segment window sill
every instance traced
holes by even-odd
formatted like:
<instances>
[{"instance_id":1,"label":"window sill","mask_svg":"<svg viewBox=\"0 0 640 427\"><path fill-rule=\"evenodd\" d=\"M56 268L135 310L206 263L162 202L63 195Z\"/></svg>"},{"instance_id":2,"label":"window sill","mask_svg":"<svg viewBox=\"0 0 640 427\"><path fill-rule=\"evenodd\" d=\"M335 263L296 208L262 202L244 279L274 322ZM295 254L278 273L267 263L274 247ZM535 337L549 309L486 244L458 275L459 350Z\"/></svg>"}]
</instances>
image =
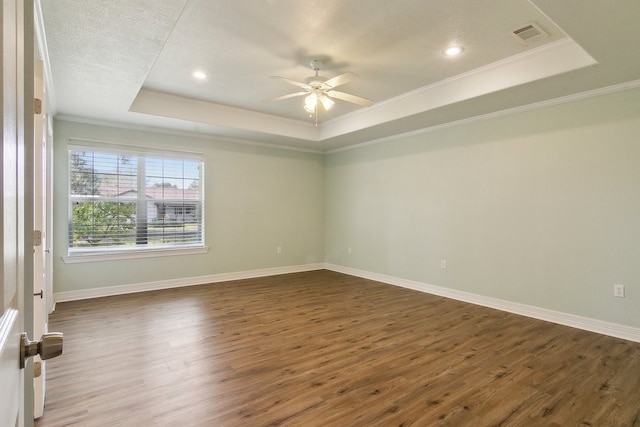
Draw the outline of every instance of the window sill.
<instances>
[{"instance_id":1,"label":"window sill","mask_svg":"<svg viewBox=\"0 0 640 427\"><path fill-rule=\"evenodd\" d=\"M155 249L120 251L79 252L61 257L65 264L111 261L137 259L158 257L202 254L208 252L208 246L185 248Z\"/></svg>"}]
</instances>

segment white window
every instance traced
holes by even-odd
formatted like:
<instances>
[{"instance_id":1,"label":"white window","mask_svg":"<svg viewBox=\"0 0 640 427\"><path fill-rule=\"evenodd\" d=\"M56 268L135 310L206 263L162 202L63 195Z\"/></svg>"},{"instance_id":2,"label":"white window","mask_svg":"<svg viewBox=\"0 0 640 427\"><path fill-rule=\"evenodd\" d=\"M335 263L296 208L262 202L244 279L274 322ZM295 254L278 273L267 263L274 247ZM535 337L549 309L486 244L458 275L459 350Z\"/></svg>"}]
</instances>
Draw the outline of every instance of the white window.
<instances>
[{"instance_id":1,"label":"white window","mask_svg":"<svg viewBox=\"0 0 640 427\"><path fill-rule=\"evenodd\" d=\"M141 151L128 147L87 143L86 145L70 145L69 152L69 258L77 256L152 252L199 248L204 248L203 177L204 163L202 157L196 154L147 150Z\"/></svg>"}]
</instances>

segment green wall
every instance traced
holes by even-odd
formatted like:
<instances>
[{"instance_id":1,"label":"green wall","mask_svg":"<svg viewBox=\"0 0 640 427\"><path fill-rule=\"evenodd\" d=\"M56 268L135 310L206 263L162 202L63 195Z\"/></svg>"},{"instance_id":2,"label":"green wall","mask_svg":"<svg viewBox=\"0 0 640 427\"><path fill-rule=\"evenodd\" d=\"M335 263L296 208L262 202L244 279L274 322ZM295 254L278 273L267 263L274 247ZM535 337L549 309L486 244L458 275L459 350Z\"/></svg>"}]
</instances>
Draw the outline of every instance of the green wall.
<instances>
[{"instance_id":1,"label":"green wall","mask_svg":"<svg viewBox=\"0 0 640 427\"><path fill-rule=\"evenodd\" d=\"M289 266L297 266L322 262L324 257L323 235L324 177L324 159L322 155L211 140L61 121L57 120L54 124L54 291L61 292L142 283ZM208 253L204 254L71 264L65 264L61 258L67 251L67 224L69 208L67 200L68 182L67 146L70 138L79 138L204 153L205 160L205 242L209 247ZM282 254L276 252L277 246L282 246Z\"/></svg>"},{"instance_id":2,"label":"green wall","mask_svg":"<svg viewBox=\"0 0 640 427\"><path fill-rule=\"evenodd\" d=\"M54 291L61 292L325 262L335 265L634 327L640 326L640 88L385 141L378 144L322 155L248 145L59 121L55 121ZM206 242L210 248L207 254L64 265L68 213L66 144L71 137L198 151L206 156ZM613 284L625 284L626 298L613 298ZM440 260L447 260L446 270L440 268ZM276 254L276 246L283 246L283 254Z\"/></svg>"},{"instance_id":3,"label":"green wall","mask_svg":"<svg viewBox=\"0 0 640 427\"><path fill-rule=\"evenodd\" d=\"M325 259L328 263L572 314L640 328L640 90L635 89L401 138L326 156ZM626 285L626 298L613 298L613 284ZM446 269L441 269L441 260L446 260Z\"/></svg>"}]
</instances>

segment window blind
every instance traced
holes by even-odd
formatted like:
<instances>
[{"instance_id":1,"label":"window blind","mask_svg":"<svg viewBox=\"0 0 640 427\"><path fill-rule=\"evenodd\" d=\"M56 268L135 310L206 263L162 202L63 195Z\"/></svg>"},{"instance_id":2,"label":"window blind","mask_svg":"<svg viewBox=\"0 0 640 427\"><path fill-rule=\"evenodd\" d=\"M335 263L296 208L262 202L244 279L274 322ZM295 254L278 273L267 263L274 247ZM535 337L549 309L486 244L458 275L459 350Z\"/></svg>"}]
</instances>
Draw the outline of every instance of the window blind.
<instances>
[{"instance_id":1,"label":"window blind","mask_svg":"<svg viewBox=\"0 0 640 427\"><path fill-rule=\"evenodd\" d=\"M203 246L203 176L204 162L189 153L182 157L177 153L154 152L147 149L143 152L130 149L107 146L100 148L93 144L89 146L72 146L69 150L69 199L70 203L69 240L69 255L77 253L171 248Z\"/></svg>"}]
</instances>

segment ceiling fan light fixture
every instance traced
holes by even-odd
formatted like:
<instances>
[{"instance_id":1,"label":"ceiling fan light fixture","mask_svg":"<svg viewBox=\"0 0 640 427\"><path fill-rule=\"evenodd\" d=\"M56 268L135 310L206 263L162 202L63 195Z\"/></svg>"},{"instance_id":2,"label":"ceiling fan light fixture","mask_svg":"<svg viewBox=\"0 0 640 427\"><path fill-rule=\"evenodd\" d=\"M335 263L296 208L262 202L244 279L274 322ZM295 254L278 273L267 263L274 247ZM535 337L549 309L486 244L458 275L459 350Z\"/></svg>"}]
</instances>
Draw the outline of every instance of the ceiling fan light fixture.
<instances>
[{"instance_id":1,"label":"ceiling fan light fixture","mask_svg":"<svg viewBox=\"0 0 640 427\"><path fill-rule=\"evenodd\" d=\"M272 78L276 78L303 89L303 91L288 94L271 99L270 101L279 101L296 97L304 97L304 103L303 107L310 117L316 116L316 127L318 124L318 104L322 104L324 111L330 110L336 102L334 99L351 103L362 106L369 106L373 104L371 100L347 93L333 90L334 88L345 84L353 79L359 77L354 73L349 71L334 77L327 79L319 75L320 66L324 63L320 60L312 60L311 65L316 75L307 78L303 81L299 81L279 76L272 76Z\"/></svg>"},{"instance_id":2,"label":"ceiling fan light fixture","mask_svg":"<svg viewBox=\"0 0 640 427\"><path fill-rule=\"evenodd\" d=\"M327 111L336 103L327 96L323 94L320 99L323 106L326 111Z\"/></svg>"},{"instance_id":3,"label":"ceiling fan light fixture","mask_svg":"<svg viewBox=\"0 0 640 427\"><path fill-rule=\"evenodd\" d=\"M304 109L309 113L313 113L315 112L318 100L317 94L313 93L312 93L305 98L305 104Z\"/></svg>"}]
</instances>

